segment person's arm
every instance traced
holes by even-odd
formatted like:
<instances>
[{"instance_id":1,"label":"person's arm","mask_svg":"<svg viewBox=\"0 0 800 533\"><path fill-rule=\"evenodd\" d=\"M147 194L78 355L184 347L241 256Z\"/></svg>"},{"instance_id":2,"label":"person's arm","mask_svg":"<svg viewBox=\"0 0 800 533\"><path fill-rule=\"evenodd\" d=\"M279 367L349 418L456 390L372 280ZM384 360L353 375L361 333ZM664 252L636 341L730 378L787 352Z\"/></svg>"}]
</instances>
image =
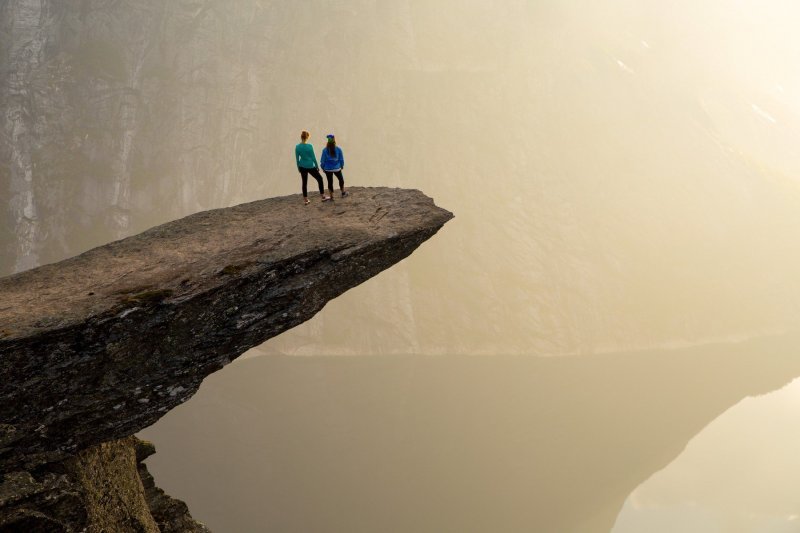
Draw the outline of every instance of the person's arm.
<instances>
[{"instance_id":1,"label":"person's arm","mask_svg":"<svg viewBox=\"0 0 800 533\"><path fill-rule=\"evenodd\" d=\"M301 158L299 146L298 144L295 149L295 154L296 164L298 168L298 171L300 168L300 160Z\"/></svg>"},{"instance_id":2,"label":"person's arm","mask_svg":"<svg viewBox=\"0 0 800 533\"><path fill-rule=\"evenodd\" d=\"M319 165L317 161L316 156L313 149L313 147L312 145L310 152L311 152L311 156L313 160L315 168L318 168L319 166Z\"/></svg>"},{"instance_id":3,"label":"person's arm","mask_svg":"<svg viewBox=\"0 0 800 533\"><path fill-rule=\"evenodd\" d=\"M323 169L323 171L328 160L327 147L326 147L322 149L322 150L320 158L320 164Z\"/></svg>"},{"instance_id":4,"label":"person's arm","mask_svg":"<svg viewBox=\"0 0 800 533\"><path fill-rule=\"evenodd\" d=\"M343 152L340 147L339 149L337 146L338 152L339 150L340 167L343 171L345 162L344 159Z\"/></svg>"}]
</instances>

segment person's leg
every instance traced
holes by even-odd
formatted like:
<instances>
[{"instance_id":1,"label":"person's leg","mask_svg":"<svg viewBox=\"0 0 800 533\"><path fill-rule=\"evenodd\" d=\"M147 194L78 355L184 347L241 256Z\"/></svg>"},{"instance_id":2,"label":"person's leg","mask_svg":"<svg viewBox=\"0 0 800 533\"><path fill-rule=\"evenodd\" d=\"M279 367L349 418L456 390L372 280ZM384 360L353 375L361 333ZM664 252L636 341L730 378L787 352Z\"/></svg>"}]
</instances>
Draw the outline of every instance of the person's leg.
<instances>
[{"instance_id":1,"label":"person's leg","mask_svg":"<svg viewBox=\"0 0 800 533\"><path fill-rule=\"evenodd\" d=\"M328 189L331 196L333 195L333 172L329 171L326 170L325 173L327 180Z\"/></svg>"},{"instance_id":2,"label":"person's leg","mask_svg":"<svg viewBox=\"0 0 800 533\"><path fill-rule=\"evenodd\" d=\"M320 193L322 197L323 201L330 199L330 197L325 196L323 182L322 177L318 169L314 168L315 169L309 169L308 171L317 181Z\"/></svg>"},{"instance_id":3,"label":"person's leg","mask_svg":"<svg viewBox=\"0 0 800 533\"><path fill-rule=\"evenodd\" d=\"M302 182L302 193L304 198L307 198L307 188L308 174L308 170L301 167L300 171Z\"/></svg>"},{"instance_id":4,"label":"person's leg","mask_svg":"<svg viewBox=\"0 0 800 533\"><path fill-rule=\"evenodd\" d=\"M345 189L344 184L343 172L342 171L338 171L335 173L338 179L340 189L342 196L343 197L348 195L348 193Z\"/></svg>"}]
</instances>

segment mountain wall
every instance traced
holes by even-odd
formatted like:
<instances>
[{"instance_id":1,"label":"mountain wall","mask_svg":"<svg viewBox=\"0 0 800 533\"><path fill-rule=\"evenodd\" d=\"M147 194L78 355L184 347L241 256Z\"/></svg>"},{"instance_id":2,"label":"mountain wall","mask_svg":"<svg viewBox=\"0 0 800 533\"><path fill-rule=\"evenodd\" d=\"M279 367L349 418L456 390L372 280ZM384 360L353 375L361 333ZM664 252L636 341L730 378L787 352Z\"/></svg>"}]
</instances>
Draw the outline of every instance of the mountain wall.
<instances>
[{"instance_id":1,"label":"mountain wall","mask_svg":"<svg viewBox=\"0 0 800 533\"><path fill-rule=\"evenodd\" d=\"M0 97L5 103L0 121L4 135L0 145L0 188L9 194L10 202L4 206L2 270L18 271L63 258L105 242L127 236L152 225L210 207L221 207L242 200L240 174L254 175L252 154L257 144L254 111L264 102L259 94L252 35L262 11L259 2L216 2L184 0L169 3L84 1L67 3L48 0L14 0L0 4Z\"/></svg>"}]
</instances>

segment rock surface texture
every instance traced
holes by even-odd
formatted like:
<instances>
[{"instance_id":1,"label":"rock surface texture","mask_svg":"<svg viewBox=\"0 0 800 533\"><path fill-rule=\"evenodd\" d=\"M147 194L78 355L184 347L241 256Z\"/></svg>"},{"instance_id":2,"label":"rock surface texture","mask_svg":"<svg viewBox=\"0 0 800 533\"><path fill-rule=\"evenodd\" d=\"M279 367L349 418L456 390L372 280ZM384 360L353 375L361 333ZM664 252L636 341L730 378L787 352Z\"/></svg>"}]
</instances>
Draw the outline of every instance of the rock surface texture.
<instances>
[{"instance_id":1,"label":"rock surface texture","mask_svg":"<svg viewBox=\"0 0 800 533\"><path fill-rule=\"evenodd\" d=\"M47 480L57 484L61 478L41 465L65 464L89 450L102 456L102 446L127 446L123 439L149 425L194 394L205 376L219 369L246 350L312 317L331 299L405 258L453 216L418 191L381 188L353 188L349 198L303 206L299 196L280 197L196 214L89 251L77 257L0 279L0 486L6 496L0 499L0 532L4 522L4 506ZM176 507L145 478L148 500L159 499L163 513L173 512ZM141 520L133 530L152 531L153 521ZM91 500L93 491L86 490L74 497Z\"/></svg>"}]
</instances>

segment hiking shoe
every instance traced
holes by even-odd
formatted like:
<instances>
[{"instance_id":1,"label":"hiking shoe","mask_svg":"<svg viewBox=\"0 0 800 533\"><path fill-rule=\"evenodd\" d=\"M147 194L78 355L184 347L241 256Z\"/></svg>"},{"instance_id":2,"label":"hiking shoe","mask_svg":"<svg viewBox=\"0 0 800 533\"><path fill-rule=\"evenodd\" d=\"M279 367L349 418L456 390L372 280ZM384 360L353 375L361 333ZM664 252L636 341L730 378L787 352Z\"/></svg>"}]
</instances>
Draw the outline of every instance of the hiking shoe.
<instances>
[{"instance_id":1,"label":"hiking shoe","mask_svg":"<svg viewBox=\"0 0 800 533\"><path fill-rule=\"evenodd\" d=\"M348 191L344 191L341 193L341 197L343 198L349 195L349 192Z\"/></svg>"},{"instance_id":2,"label":"hiking shoe","mask_svg":"<svg viewBox=\"0 0 800 533\"><path fill-rule=\"evenodd\" d=\"M332 200L332 197L328 196L323 196L322 201L322 202L326 202Z\"/></svg>"}]
</instances>

